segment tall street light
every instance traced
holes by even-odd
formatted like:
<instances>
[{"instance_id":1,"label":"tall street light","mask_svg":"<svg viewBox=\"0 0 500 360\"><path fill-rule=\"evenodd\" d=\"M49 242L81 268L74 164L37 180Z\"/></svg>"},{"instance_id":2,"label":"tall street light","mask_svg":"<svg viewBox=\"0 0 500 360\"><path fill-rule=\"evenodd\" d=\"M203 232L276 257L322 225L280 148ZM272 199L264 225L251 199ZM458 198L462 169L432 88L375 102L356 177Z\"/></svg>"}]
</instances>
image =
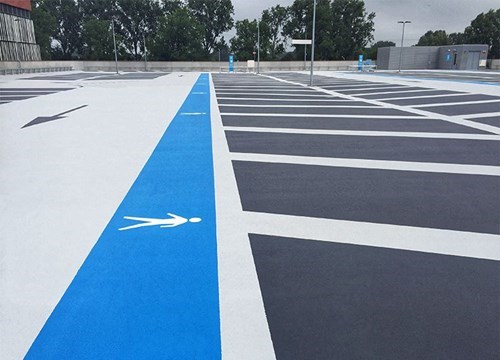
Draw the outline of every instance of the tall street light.
<instances>
[{"instance_id":1,"label":"tall street light","mask_svg":"<svg viewBox=\"0 0 500 360\"><path fill-rule=\"evenodd\" d=\"M316 0L314 0L313 14L313 18L312 37L312 42L311 57L311 61L310 80L310 86L313 86L313 70L314 64L315 44L315 36L316 16Z\"/></svg>"},{"instance_id":2,"label":"tall street light","mask_svg":"<svg viewBox=\"0 0 500 360\"><path fill-rule=\"evenodd\" d=\"M398 21L399 24L403 24L402 33L401 46L399 64L399 68L398 72L401 72L402 59L403 49L404 37L405 25L409 23L411 23L411 21L403 20L405 21Z\"/></svg>"},{"instance_id":3,"label":"tall street light","mask_svg":"<svg viewBox=\"0 0 500 360\"><path fill-rule=\"evenodd\" d=\"M257 74L260 74L260 19L259 17L257 24L258 39L257 40Z\"/></svg>"},{"instance_id":4,"label":"tall street light","mask_svg":"<svg viewBox=\"0 0 500 360\"><path fill-rule=\"evenodd\" d=\"M114 48L115 60L116 74L119 74L118 67L117 55L117 51L115 35L114 19L112 19L112 30L113 38Z\"/></svg>"}]
</instances>

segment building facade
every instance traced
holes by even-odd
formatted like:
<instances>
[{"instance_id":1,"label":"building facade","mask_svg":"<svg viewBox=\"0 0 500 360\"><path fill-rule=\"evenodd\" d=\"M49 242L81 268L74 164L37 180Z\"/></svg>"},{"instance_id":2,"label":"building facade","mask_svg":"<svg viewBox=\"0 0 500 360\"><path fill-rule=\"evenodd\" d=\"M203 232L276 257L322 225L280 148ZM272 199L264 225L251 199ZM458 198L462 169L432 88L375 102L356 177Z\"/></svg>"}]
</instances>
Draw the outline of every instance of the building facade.
<instances>
[{"instance_id":1,"label":"building facade","mask_svg":"<svg viewBox=\"0 0 500 360\"><path fill-rule=\"evenodd\" d=\"M431 69L462 70L476 70L486 67L486 63L488 52L488 45L467 44L461 45L433 46L393 47L389 47L379 48L377 54L377 68L383 70L398 70L401 62L401 70ZM401 57L401 49L404 50Z\"/></svg>"},{"instance_id":2,"label":"building facade","mask_svg":"<svg viewBox=\"0 0 500 360\"><path fill-rule=\"evenodd\" d=\"M36 42L33 22L31 19L31 4L30 0L0 0L0 61L34 61L41 60L40 49Z\"/></svg>"}]
</instances>

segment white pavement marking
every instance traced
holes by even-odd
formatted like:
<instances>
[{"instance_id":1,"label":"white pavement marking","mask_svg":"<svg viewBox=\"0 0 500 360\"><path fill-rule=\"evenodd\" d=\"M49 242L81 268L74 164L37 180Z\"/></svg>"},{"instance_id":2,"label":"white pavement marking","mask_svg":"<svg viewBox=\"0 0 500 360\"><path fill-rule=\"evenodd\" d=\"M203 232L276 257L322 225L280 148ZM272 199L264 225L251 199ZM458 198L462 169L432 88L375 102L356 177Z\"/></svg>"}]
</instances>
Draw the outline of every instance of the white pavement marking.
<instances>
[{"instance_id":1,"label":"white pavement marking","mask_svg":"<svg viewBox=\"0 0 500 360\"><path fill-rule=\"evenodd\" d=\"M411 90L401 91L401 89L397 89L399 90L384 91L378 92L364 93L350 94L348 95L355 96L359 96L376 95L395 94L395 93L402 94L418 92L436 91L436 89L423 89Z\"/></svg>"},{"instance_id":2,"label":"white pavement marking","mask_svg":"<svg viewBox=\"0 0 500 360\"><path fill-rule=\"evenodd\" d=\"M366 106L354 105L278 105L270 104L272 105L258 104L220 104L220 106L225 107L232 107L255 108L311 108L358 108L362 109L373 108L380 108L380 106L370 105Z\"/></svg>"},{"instance_id":3,"label":"white pavement marking","mask_svg":"<svg viewBox=\"0 0 500 360\"><path fill-rule=\"evenodd\" d=\"M366 85L365 83L365 87L358 89L351 89L347 88L343 89L327 89L330 90L346 91L367 90L379 90L383 91L386 89L390 89L392 90L387 90L388 92L399 91L408 87L405 85L399 85L389 86L385 85L379 86L374 86Z\"/></svg>"},{"instance_id":4,"label":"white pavement marking","mask_svg":"<svg viewBox=\"0 0 500 360\"><path fill-rule=\"evenodd\" d=\"M500 99L499 97L498 99L484 100L473 101L455 102L434 103L432 104L410 105L411 107L416 108L438 107L452 106L463 105L482 104L495 103L499 103ZM499 107L500 109L500 104Z\"/></svg>"},{"instance_id":5,"label":"white pavement marking","mask_svg":"<svg viewBox=\"0 0 500 360\"><path fill-rule=\"evenodd\" d=\"M473 114L463 115L462 117L466 119L472 119L488 117L499 117L500 119L500 112L491 112L489 113L485 113Z\"/></svg>"},{"instance_id":6,"label":"white pavement marking","mask_svg":"<svg viewBox=\"0 0 500 360\"><path fill-rule=\"evenodd\" d=\"M336 118L352 118L375 119L426 119L425 117L419 116L390 115L371 115L349 114L344 115L342 114L320 114L296 113L292 114L282 113L237 113L227 112L225 113L221 113L221 115L226 116L243 116L266 117L301 117ZM222 103L221 106L225 106Z\"/></svg>"},{"instance_id":7,"label":"white pavement marking","mask_svg":"<svg viewBox=\"0 0 500 360\"><path fill-rule=\"evenodd\" d=\"M222 354L223 359L254 360L272 360L276 358L267 321L262 297L247 231L243 225L244 219L235 177L217 103L214 87L212 84L211 99L211 112L216 201L217 223L217 241L221 332Z\"/></svg>"},{"instance_id":8,"label":"white pavement marking","mask_svg":"<svg viewBox=\"0 0 500 360\"><path fill-rule=\"evenodd\" d=\"M124 231L132 229L154 226L158 226L161 228L165 228L176 227L185 224L189 222L194 223L198 223L202 221L202 218L195 217L188 219L185 218L172 213L166 213L171 217L167 218L147 218L141 217L125 216L124 219L139 222L135 224L117 229L120 231Z\"/></svg>"},{"instance_id":9,"label":"white pavement marking","mask_svg":"<svg viewBox=\"0 0 500 360\"><path fill-rule=\"evenodd\" d=\"M251 101L258 101L271 102L275 101L294 102L300 101L315 102L324 102L326 101L330 103L341 102L346 102L346 100L344 99L336 99L332 97L325 97L310 99L287 99L265 98L256 98L248 97L250 98L230 97L223 97L219 96L217 100L229 100L246 101L250 100ZM227 105L229 104L220 104L222 106Z\"/></svg>"},{"instance_id":10,"label":"white pavement marking","mask_svg":"<svg viewBox=\"0 0 500 360\"><path fill-rule=\"evenodd\" d=\"M158 81L130 83L126 86L92 84L76 90L54 94L50 98L36 97L25 101L25 107L14 103L3 105L0 109L0 118L9 121L0 121L0 240L0 360L22 359L71 282L153 151L166 128L196 81L198 73L190 73L174 81L166 77ZM23 125L42 114L57 113L82 104L89 104L86 108L70 114L66 119L21 129ZM28 81L10 80L15 84L22 82L25 87L30 86ZM37 80L37 85L52 83L44 80Z\"/></svg>"},{"instance_id":11,"label":"white pavement marking","mask_svg":"<svg viewBox=\"0 0 500 360\"><path fill-rule=\"evenodd\" d=\"M280 88L276 90L280 90L278 91L283 92L287 93L290 92L290 93L301 92L303 93L305 91L309 92L314 93L313 91L308 91L303 89L291 88ZM231 90L217 90L217 94L224 94L229 93L229 94L233 93L233 92L232 88ZM257 91L261 89L259 88L257 88L253 90L248 89L245 87L243 87L245 91L246 90L251 90L246 92L259 93L261 93L261 91Z\"/></svg>"},{"instance_id":12,"label":"white pavement marking","mask_svg":"<svg viewBox=\"0 0 500 360\"><path fill-rule=\"evenodd\" d=\"M454 94L447 94L429 95L421 96L423 95L417 96L400 97L388 98L384 98L383 101L400 100L420 99L438 98L443 97L447 97L464 96L471 95L471 93L458 93Z\"/></svg>"},{"instance_id":13,"label":"white pavement marking","mask_svg":"<svg viewBox=\"0 0 500 360\"><path fill-rule=\"evenodd\" d=\"M498 235L414 227L327 219L253 212L245 212L246 224L250 233L341 243L405 250L491 260L500 260L500 236Z\"/></svg>"},{"instance_id":14,"label":"white pavement marking","mask_svg":"<svg viewBox=\"0 0 500 360\"><path fill-rule=\"evenodd\" d=\"M500 176L500 167L496 166L470 165L438 163L414 162L395 161L342 158L316 157L264 154L242 153L233 152L231 155L231 160L258 162L323 166L388 170L407 171L441 173L479 175Z\"/></svg>"},{"instance_id":15,"label":"white pavement marking","mask_svg":"<svg viewBox=\"0 0 500 360\"><path fill-rule=\"evenodd\" d=\"M218 94L221 95L229 95L227 96L234 95L260 95L279 96L300 97L326 98L327 99L332 98L332 96L330 95L312 92L308 92L307 94L288 94L277 92L278 93L270 92L245 92L240 91L236 92L228 92L230 93Z\"/></svg>"},{"instance_id":16,"label":"white pavement marking","mask_svg":"<svg viewBox=\"0 0 500 360\"><path fill-rule=\"evenodd\" d=\"M320 92L334 96L346 99L358 101L363 101L371 104L415 114L429 118L438 119L484 131L500 135L500 128L467 120L465 116L449 116L413 108L412 107L404 106L383 102L382 100L366 99L357 97L354 95L348 95L328 90L323 89L319 87L312 87ZM265 77L270 78L286 83L296 84L307 88L311 88L306 85L277 78L270 76ZM264 76L266 75L259 75Z\"/></svg>"},{"instance_id":17,"label":"white pavement marking","mask_svg":"<svg viewBox=\"0 0 500 360\"><path fill-rule=\"evenodd\" d=\"M227 126L223 128L230 131L251 132L275 133L298 134L323 135L365 136L382 137L400 137L423 138L452 139L483 140L487 140L500 141L500 135L494 135L473 134L451 133L441 133L419 132L398 132L376 131L337 130L310 129L278 128L252 127Z\"/></svg>"}]
</instances>

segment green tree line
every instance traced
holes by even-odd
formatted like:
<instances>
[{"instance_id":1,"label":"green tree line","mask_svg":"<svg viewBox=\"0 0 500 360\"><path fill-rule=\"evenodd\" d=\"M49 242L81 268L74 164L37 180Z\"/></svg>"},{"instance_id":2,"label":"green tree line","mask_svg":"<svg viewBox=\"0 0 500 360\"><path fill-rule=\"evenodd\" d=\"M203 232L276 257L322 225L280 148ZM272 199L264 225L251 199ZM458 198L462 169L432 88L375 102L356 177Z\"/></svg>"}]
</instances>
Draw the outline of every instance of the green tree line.
<instances>
[{"instance_id":1,"label":"green tree line","mask_svg":"<svg viewBox=\"0 0 500 360\"><path fill-rule=\"evenodd\" d=\"M445 30L428 31L418 40L417 46L440 46L466 44L485 44L490 46L489 53L489 58L500 58L500 9L492 9L487 12L479 14L463 32L447 34Z\"/></svg>"},{"instance_id":2,"label":"green tree line","mask_svg":"<svg viewBox=\"0 0 500 360\"><path fill-rule=\"evenodd\" d=\"M38 43L41 49L42 59L114 60L113 37L113 26L116 36L118 59L123 60L141 60L146 54L149 60L183 61L192 60L214 60L227 57L228 52L233 52L238 60L244 61L254 58L257 48L257 34L260 30L260 54L262 60L304 60L304 46L290 47L290 39L312 39L313 0L295 0L289 8L278 5L262 11L258 19L247 19L233 22L234 8L231 0L33 0L32 18ZM375 13L367 13L363 0L317 0L315 56L317 60L344 60L355 59L360 53L375 60L378 47L396 45L392 42L382 41L370 45L373 39ZM462 33L446 34L444 30L430 31L420 38L418 45L447 45L465 43L479 43L491 45L490 56L499 58L500 34L500 8L477 16ZM233 28L237 30L235 36L227 42L223 35Z\"/></svg>"}]
</instances>

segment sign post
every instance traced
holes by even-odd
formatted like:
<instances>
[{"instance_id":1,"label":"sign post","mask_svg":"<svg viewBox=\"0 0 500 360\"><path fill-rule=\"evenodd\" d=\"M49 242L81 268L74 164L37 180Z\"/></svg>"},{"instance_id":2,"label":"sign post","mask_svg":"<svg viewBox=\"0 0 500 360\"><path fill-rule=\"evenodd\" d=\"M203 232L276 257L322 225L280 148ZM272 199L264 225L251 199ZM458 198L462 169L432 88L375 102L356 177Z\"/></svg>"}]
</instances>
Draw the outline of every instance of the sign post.
<instances>
[{"instance_id":1,"label":"sign post","mask_svg":"<svg viewBox=\"0 0 500 360\"><path fill-rule=\"evenodd\" d=\"M233 73L234 71L234 54L230 54L229 57L229 73Z\"/></svg>"}]
</instances>

